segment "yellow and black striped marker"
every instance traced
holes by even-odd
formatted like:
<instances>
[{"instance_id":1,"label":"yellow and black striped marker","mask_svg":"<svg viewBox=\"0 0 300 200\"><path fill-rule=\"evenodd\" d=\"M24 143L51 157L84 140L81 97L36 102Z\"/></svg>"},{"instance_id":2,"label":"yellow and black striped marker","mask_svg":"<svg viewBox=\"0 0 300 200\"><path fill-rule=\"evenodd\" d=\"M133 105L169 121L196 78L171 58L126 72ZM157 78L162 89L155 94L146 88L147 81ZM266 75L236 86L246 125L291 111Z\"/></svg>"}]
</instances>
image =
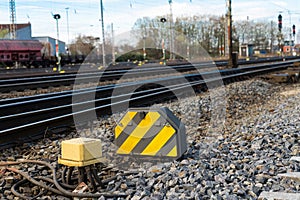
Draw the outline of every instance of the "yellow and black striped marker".
<instances>
[{"instance_id":1,"label":"yellow and black striped marker","mask_svg":"<svg viewBox=\"0 0 300 200\"><path fill-rule=\"evenodd\" d=\"M144 108L130 108L120 120L115 128L115 143L117 147L117 154L124 155L143 156L147 156L165 158L172 158L176 159L182 156L182 155L187 149L185 127L175 115L167 108L154 109Z\"/></svg>"}]
</instances>

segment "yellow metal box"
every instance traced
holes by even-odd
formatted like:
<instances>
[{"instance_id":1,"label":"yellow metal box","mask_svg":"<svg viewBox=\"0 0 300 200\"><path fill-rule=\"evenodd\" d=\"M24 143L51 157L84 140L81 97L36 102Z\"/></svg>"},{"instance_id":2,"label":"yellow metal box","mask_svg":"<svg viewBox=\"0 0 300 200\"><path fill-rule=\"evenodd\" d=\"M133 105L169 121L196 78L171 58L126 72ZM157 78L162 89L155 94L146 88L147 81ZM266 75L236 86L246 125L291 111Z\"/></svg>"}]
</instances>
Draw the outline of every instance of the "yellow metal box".
<instances>
[{"instance_id":1,"label":"yellow metal box","mask_svg":"<svg viewBox=\"0 0 300 200\"><path fill-rule=\"evenodd\" d=\"M76 166L78 167L85 166L97 163L103 161L102 154L102 146L101 141L100 139L84 138L76 138L68 140L62 142L61 147L61 158L58 159L58 163L69 166Z\"/></svg>"}]
</instances>

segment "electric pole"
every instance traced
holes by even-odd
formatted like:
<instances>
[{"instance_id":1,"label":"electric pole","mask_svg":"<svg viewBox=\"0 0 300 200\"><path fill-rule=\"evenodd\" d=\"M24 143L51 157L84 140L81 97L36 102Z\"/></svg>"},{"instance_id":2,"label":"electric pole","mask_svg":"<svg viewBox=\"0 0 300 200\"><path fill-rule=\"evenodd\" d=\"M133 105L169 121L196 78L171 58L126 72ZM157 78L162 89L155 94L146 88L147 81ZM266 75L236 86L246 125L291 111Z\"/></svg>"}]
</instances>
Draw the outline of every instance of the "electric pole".
<instances>
[{"instance_id":1,"label":"electric pole","mask_svg":"<svg viewBox=\"0 0 300 200\"><path fill-rule=\"evenodd\" d=\"M16 39L16 15L15 0L9 0L10 14L10 18L11 22L10 27L10 35L11 39Z\"/></svg>"},{"instance_id":2,"label":"electric pole","mask_svg":"<svg viewBox=\"0 0 300 200\"><path fill-rule=\"evenodd\" d=\"M271 22L271 37L270 50L271 54L273 54L273 44L274 38L273 25L273 19Z\"/></svg>"},{"instance_id":3,"label":"electric pole","mask_svg":"<svg viewBox=\"0 0 300 200\"><path fill-rule=\"evenodd\" d=\"M292 30L291 19L291 14L290 10L288 10L289 18L289 45L290 55L292 55L292 33L291 28Z\"/></svg>"},{"instance_id":4,"label":"electric pole","mask_svg":"<svg viewBox=\"0 0 300 200\"><path fill-rule=\"evenodd\" d=\"M69 45L69 18L68 13L69 7L64 8L66 9L67 25L67 34L68 38L67 39Z\"/></svg>"},{"instance_id":5,"label":"electric pole","mask_svg":"<svg viewBox=\"0 0 300 200\"><path fill-rule=\"evenodd\" d=\"M229 53L229 57L228 66L229 68L236 67L236 63L233 60L233 53L232 36L232 13L231 0L227 0L227 19L228 35L228 43Z\"/></svg>"},{"instance_id":6,"label":"electric pole","mask_svg":"<svg viewBox=\"0 0 300 200\"><path fill-rule=\"evenodd\" d=\"M172 4L172 0L169 0L170 10L170 60L173 59L173 19Z\"/></svg>"},{"instance_id":7,"label":"electric pole","mask_svg":"<svg viewBox=\"0 0 300 200\"><path fill-rule=\"evenodd\" d=\"M101 16L102 32L102 46L103 66L104 67L106 66L105 57L105 37L104 26L103 11L103 2L104 1L100 0L100 4Z\"/></svg>"},{"instance_id":8,"label":"electric pole","mask_svg":"<svg viewBox=\"0 0 300 200\"><path fill-rule=\"evenodd\" d=\"M143 26L144 31L143 34L143 58L145 62L146 59L146 28L147 27Z\"/></svg>"},{"instance_id":9,"label":"electric pole","mask_svg":"<svg viewBox=\"0 0 300 200\"><path fill-rule=\"evenodd\" d=\"M112 42L112 63L114 66L115 62L115 53L114 38L114 34L113 23L111 23L111 28Z\"/></svg>"}]
</instances>

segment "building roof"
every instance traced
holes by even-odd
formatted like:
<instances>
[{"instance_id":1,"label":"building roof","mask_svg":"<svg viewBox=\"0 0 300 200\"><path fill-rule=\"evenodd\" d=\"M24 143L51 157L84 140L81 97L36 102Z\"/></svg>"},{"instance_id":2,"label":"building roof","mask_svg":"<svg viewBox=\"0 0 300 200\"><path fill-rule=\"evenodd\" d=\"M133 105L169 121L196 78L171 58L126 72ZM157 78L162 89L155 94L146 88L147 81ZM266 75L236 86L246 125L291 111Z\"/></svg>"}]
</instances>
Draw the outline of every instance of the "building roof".
<instances>
[{"instance_id":1,"label":"building roof","mask_svg":"<svg viewBox=\"0 0 300 200\"><path fill-rule=\"evenodd\" d=\"M25 23L23 24L15 24L16 30L21 29L32 25L29 23ZM10 25L12 24L0 24L0 30L3 29L10 29Z\"/></svg>"},{"instance_id":2,"label":"building roof","mask_svg":"<svg viewBox=\"0 0 300 200\"><path fill-rule=\"evenodd\" d=\"M42 45L39 41L35 40L0 40L0 47L1 51L25 51L29 50L34 51L39 51L41 50L43 46Z\"/></svg>"}]
</instances>

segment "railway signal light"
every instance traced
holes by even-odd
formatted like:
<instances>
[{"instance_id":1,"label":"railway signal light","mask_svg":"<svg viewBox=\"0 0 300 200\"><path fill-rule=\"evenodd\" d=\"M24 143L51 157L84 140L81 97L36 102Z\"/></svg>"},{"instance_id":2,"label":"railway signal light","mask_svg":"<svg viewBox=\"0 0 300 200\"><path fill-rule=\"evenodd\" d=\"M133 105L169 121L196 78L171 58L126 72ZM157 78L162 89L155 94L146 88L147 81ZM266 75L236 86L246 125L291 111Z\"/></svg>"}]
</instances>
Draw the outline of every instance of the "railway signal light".
<instances>
[{"instance_id":1,"label":"railway signal light","mask_svg":"<svg viewBox=\"0 0 300 200\"><path fill-rule=\"evenodd\" d=\"M55 41L56 46L55 51L56 49L56 54L58 69L59 73L61 71L61 67L60 58L61 60L59 53L59 41L58 43L59 37L59 32L58 25L58 21L61 17L60 14L54 14L53 17L56 21L57 37Z\"/></svg>"},{"instance_id":2,"label":"railway signal light","mask_svg":"<svg viewBox=\"0 0 300 200\"><path fill-rule=\"evenodd\" d=\"M167 21L166 18L162 18L161 17L160 22L165 23Z\"/></svg>"},{"instance_id":3,"label":"railway signal light","mask_svg":"<svg viewBox=\"0 0 300 200\"><path fill-rule=\"evenodd\" d=\"M295 36L296 32L296 28L294 24L292 27L293 31L293 36Z\"/></svg>"},{"instance_id":4,"label":"railway signal light","mask_svg":"<svg viewBox=\"0 0 300 200\"><path fill-rule=\"evenodd\" d=\"M283 15L279 14L278 19L278 26L280 33L282 29L282 16Z\"/></svg>"},{"instance_id":5,"label":"railway signal light","mask_svg":"<svg viewBox=\"0 0 300 200\"><path fill-rule=\"evenodd\" d=\"M57 20L61 18L62 17L58 14L54 14L53 16L55 20L56 19Z\"/></svg>"}]
</instances>

